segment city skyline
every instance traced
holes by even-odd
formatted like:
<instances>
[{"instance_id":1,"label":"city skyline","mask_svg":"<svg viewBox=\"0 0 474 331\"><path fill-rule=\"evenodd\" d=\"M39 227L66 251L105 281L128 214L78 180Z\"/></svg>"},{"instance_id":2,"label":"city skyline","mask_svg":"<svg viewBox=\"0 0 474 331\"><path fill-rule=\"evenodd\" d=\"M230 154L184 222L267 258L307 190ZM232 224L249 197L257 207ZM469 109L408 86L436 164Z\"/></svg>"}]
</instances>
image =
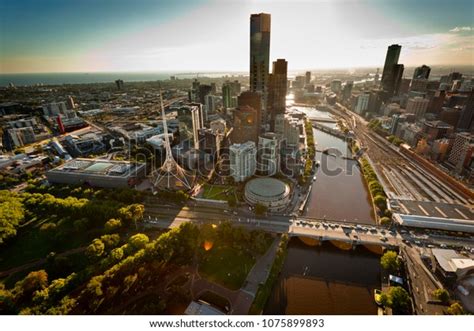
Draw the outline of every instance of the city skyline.
<instances>
[{"instance_id":1,"label":"city skyline","mask_svg":"<svg viewBox=\"0 0 474 331\"><path fill-rule=\"evenodd\" d=\"M288 2L250 1L139 1L132 7L125 1L109 1L68 3L51 0L38 3L22 0L14 3L1 2L0 73L85 72L220 71L248 71L248 59L240 56L250 48L248 40L248 18L251 13L265 12L272 15L271 59L284 58L288 60L289 70L370 67L382 67L387 44L400 44L404 50L400 56L400 62L409 67L425 63L429 65L474 65L473 49L474 33L469 8L472 4L462 0L447 4L440 1L364 1L298 1L288 6Z\"/></svg>"}]
</instances>

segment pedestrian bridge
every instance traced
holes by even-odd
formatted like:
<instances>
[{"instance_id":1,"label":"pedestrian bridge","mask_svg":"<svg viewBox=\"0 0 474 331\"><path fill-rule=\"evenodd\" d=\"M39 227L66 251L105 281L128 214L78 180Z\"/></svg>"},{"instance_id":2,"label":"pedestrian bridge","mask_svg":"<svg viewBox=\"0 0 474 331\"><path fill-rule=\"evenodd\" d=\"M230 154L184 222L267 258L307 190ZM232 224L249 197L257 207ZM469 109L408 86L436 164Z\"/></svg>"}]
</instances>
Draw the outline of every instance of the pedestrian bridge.
<instances>
[{"instance_id":1,"label":"pedestrian bridge","mask_svg":"<svg viewBox=\"0 0 474 331\"><path fill-rule=\"evenodd\" d=\"M340 131L329 127L316 121L312 121L312 126L317 129L319 130L330 134L345 140L348 139L352 138L353 137L349 134L344 133Z\"/></svg>"}]
</instances>

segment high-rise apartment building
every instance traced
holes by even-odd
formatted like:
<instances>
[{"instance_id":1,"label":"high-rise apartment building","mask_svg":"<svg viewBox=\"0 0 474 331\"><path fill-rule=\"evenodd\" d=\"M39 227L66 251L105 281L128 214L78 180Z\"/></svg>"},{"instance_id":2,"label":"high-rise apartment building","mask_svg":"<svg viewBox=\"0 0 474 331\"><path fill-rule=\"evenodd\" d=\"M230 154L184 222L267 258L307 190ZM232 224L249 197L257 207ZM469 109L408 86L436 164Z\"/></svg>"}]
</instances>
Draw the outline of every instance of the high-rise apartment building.
<instances>
[{"instance_id":1,"label":"high-rise apartment building","mask_svg":"<svg viewBox=\"0 0 474 331\"><path fill-rule=\"evenodd\" d=\"M448 159L456 168L456 172L461 175L463 169L469 167L472 161L474 150L474 135L467 132L460 132L462 133L457 133Z\"/></svg>"},{"instance_id":2,"label":"high-rise apartment building","mask_svg":"<svg viewBox=\"0 0 474 331\"><path fill-rule=\"evenodd\" d=\"M413 79L428 79L430 74L431 69L430 67L423 64L422 66L415 68L413 76Z\"/></svg>"},{"instance_id":3,"label":"high-rise apartment building","mask_svg":"<svg viewBox=\"0 0 474 331\"><path fill-rule=\"evenodd\" d=\"M413 97L415 98L410 98L407 103L406 109L407 113L413 113L419 119L421 119L425 114L429 104L429 100L421 97Z\"/></svg>"},{"instance_id":4,"label":"high-rise apartment building","mask_svg":"<svg viewBox=\"0 0 474 331\"><path fill-rule=\"evenodd\" d=\"M279 139L278 135L272 132L267 132L259 137L258 149L257 156L258 163L257 164L257 168L260 174L269 176L273 176L278 172L280 168Z\"/></svg>"},{"instance_id":5,"label":"high-rise apartment building","mask_svg":"<svg viewBox=\"0 0 474 331\"><path fill-rule=\"evenodd\" d=\"M471 91L465 105L464 106L457 126L459 130L465 131L469 131L474 134L474 91Z\"/></svg>"},{"instance_id":6,"label":"high-rise apartment building","mask_svg":"<svg viewBox=\"0 0 474 331\"><path fill-rule=\"evenodd\" d=\"M237 143L243 143L249 141L256 143L258 143L258 134L259 132L257 124L258 122L257 116L258 117L256 110L249 106L240 107L234 111L234 124L232 134L232 142Z\"/></svg>"},{"instance_id":7,"label":"high-rise apartment building","mask_svg":"<svg viewBox=\"0 0 474 331\"><path fill-rule=\"evenodd\" d=\"M258 92L245 91L239 95L237 103L239 111L245 107L250 107L256 111L256 116L255 123L257 130L257 135L261 129L262 120L264 117L262 109L262 95ZM257 140L256 143L257 145Z\"/></svg>"},{"instance_id":8,"label":"high-rise apartment building","mask_svg":"<svg viewBox=\"0 0 474 331\"><path fill-rule=\"evenodd\" d=\"M267 107L270 114L270 130L273 131L274 129L276 115L285 113L286 107L287 81L287 68L288 64L286 60L282 59L277 59L279 60L273 62L272 72L269 76L269 87Z\"/></svg>"},{"instance_id":9,"label":"high-rise apartment building","mask_svg":"<svg viewBox=\"0 0 474 331\"><path fill-rule=\"evenodd\" d=\"M224 109L226 109L231 108L232 102L232 97L231 88L230 84L224 83L222 87L222 96Z\"/></svg>"},{"instance_id":10,"label":"high-rise apartment building","mask_svg":"<svg viewBox=\"0 0 474 331\"><path fill-rule=\"evenodd\" d=\"M229 147L230 170L230 174L236 182L241 182L254 175L256 170L256 163L257 149L254 141L249 141L244 143L238 144L234 144Z\"/></svg>"},{"instance_id":11,"label":"high-rise apartment building","mask_svg":"<svg viewBox=\"0 0 474 331\"><path fill-rule=\"evenodd\" d=\"M343 100L348 100L351 98L353 85L353 81L346 81L346 82L343 88L342 95Z\"/></svg>"},{"instance_id":12,"label":"high-rise apartment building","mask_svg":"<svg viewBox=\"0 0 474 331\"><path fill-rule=\"evenodd\" d=\"M305 85L309 85L311 82L311 72L309 71L308 70L305 74Z\"/></svg>"},{"instance_id":13,"label":"high-rise apartment building","mask_svg":"<svg viewBox=\"0 0 474 331\"><path fill-rule=\"evenodd\" d=\"M204 125L202 110L202 105L198 103L190 105L190 107L192 122L193 136L194 148L198 149L199 147L199 131Z\"/></svg>"},{"instance_id":14,"label":"high-rise apartment building","mask_svg":"<svg viewBox=\"0 0 474 331\"><path fill-rule=\"evenodd\" d=\"M357 113L362 115L364 112L368 110L370 97L370 93L365 93L358 96L354 111Z\"/></svg>"},{"instance_id":15,"label":"high-rise apartment building","mask_svg":"<svg viewBox=\"0 0 474 331\"><path fill-rule=\"evenodd\" d=\"M250 18L250 90L253 92L260 92L265 98L267 90L268 82L269 64L270 44L271 14L260 13L258 14L252 14Z\"/></svg>"},{"instance_id":16,"label":"high-rise apartment building","mask_svg":"<svg viewBox=\"0 0 474 331\"><path fill-rule=\"evenodd\" d=\"M398 63L399 58L401 50L401 46L395 44L389 46L387 52L384 66L382 74L382 87L385 92L387 92L389 97L390 97L398 93L398 91L403 73L404 66Z\"/></svg>"}]
</instances>

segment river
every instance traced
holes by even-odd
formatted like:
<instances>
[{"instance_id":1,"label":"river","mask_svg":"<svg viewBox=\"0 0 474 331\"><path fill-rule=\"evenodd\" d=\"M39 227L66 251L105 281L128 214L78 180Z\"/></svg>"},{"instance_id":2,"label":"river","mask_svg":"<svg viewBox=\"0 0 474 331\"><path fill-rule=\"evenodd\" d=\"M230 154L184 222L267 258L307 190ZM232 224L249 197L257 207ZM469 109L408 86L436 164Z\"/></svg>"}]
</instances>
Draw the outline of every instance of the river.
<instances>
[{"instance_id":1,"label":"river","mask_svg":"<svg viewBox=\"0 0 474 331\"><path fill-rule=\"evenodd\" d=\"M313 183L310 195L304 214L305 216L323 219L339 221L348 221L367 224L375 224L375 219L369 193L366 186L365 181L358 166L358 162L354 160L343 159L342 156L351 156L351 152L346 141L327 133L313 128L314 137L317 144L316 148L320 151L329 148L334 148L341 152L339 156L335 156L324 154L320 152L316 152L316 159L320 162L320 166L316 173L317 179ZM328 118L332 118L332 114L309 107L291 107L306 113L309 117ZM320 122L322 124L334 128L338 125L334 123Z\"/></svg>"},{"instance_id":2,"label":"river","mask_svg":"<svg viewBox=\"0 0 474 331\"><path fill-rule=\"evenodd\" d=\"M338 314L363 315L377 314L377 307L373 298L374 288L380 288L380 255L362 246L347 250L338 248L330 242L324 242L321 246L316 246L308 239L305 244L300 238L292 238L288 245L288 254L280 275L264 310L264 314L275 315L291 314L326 315ZM381 250L381 247L372 247L373 250Z\"/></svg>"},{"instance_id":3,"label":"river","mask_svg":"<svg viewBox=\"0 0 474 331\"><path fill-rule=\"evenodd\" d=\"M303 238L292 238L288 245L288 253L279 277L264 310L264 314L312 314L316 315L333 314L377 314L377 309L373 297L374 288L380 288L380 260L381 246L358 246L354 249L349 245L338 242L326 242L320 243L313 239ZM357 161L344 159L343 156L352 156L347 143L341 139L316 129L313 129L318 151L328 148L335 148L341 152L339 156L329 156L317 151L316 158L321 164L316 174L317 178L313 183L304 215L312 217L341 221L345 220L371 224L375 223L369 194L363 178L357 165ZM332 118L332 114L308 107L292 107L304 112L310 117L325 118ZM337 128L336 123L320 122L333 128ZM338 168L338 174L331 173Z\"/></svg>"}]
</instances>

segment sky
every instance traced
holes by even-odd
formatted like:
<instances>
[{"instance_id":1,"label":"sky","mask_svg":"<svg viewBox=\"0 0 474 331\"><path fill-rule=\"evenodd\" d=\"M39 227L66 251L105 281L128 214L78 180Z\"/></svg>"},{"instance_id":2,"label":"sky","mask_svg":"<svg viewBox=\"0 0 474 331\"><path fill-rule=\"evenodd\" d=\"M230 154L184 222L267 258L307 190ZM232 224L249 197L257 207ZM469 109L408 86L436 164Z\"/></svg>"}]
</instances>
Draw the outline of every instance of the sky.
<instances>
[{"instance_id":1,"label":"sky","mask_svg":"<svg viewBox=\"0 0 474 331\"><path fill-rule=\"evenodd\" d=\"M176 72L249 71L249 18L251 13L267 12L272 15L270 59L285 58L289 63L289 70L331 68L383 67L387 46L394 43L402 44L400 60L405 66L432 65L474 65L474 2L466 0L240 0L7 0L0 0L0 73L153 71Z\"/></svg>"}]
</instances>

